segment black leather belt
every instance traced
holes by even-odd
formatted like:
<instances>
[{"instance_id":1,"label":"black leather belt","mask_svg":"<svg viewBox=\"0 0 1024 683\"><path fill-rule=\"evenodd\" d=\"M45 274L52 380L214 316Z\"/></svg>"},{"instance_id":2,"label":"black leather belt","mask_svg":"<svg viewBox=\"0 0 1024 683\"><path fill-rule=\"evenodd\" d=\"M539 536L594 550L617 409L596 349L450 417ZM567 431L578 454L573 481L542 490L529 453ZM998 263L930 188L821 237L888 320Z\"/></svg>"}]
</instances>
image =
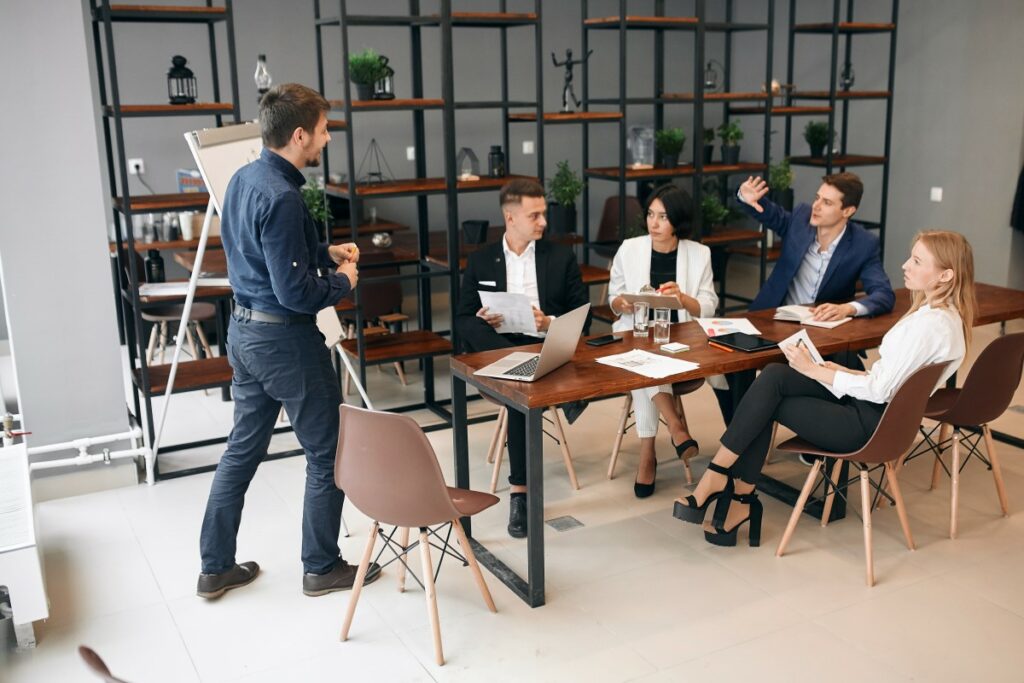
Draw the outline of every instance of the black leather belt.
<instances>
[{"instance_id":1,"label":"black leather belt","mask_svg":"<svg viewBox=\"0 0 1024 683\"><path fill-rule=\"evenodd\" d=\"M244 321L254 321L272 324L280 324L284 325L302 323L312 323L316 320L315 316L307 314L279 315L249 309L235 303L233 311L233 315L238 319Z\"/></svg>"}]
</instances>

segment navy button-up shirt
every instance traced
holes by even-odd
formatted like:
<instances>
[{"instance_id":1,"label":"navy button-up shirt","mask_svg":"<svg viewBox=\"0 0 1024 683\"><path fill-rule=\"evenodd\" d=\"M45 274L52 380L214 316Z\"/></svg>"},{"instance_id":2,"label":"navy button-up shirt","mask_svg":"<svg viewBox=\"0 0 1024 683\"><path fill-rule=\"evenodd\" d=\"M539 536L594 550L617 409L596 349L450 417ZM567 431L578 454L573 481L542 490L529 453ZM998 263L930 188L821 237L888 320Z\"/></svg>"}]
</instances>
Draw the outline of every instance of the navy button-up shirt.
<instances>
[{"instance_id":1,"label":"navy button-up shirt","mask_svg":"<svg viewBox=\"0 0 1024 683\"><path fill-rule=\"evenodd\" d=\"M347 276L335 272L337 267L328 255L327 244L319 242L315 224L305 205L300 190L306 179L293 164L268 149L263 149L260 158L237 171L230 181L224 198L221 225L221 238L227 259L229 280L238 304L250 309L278 315L288 315L296 313L315 314L324 307L335 305L352 290Z\"/></svg>"}]
</instances>

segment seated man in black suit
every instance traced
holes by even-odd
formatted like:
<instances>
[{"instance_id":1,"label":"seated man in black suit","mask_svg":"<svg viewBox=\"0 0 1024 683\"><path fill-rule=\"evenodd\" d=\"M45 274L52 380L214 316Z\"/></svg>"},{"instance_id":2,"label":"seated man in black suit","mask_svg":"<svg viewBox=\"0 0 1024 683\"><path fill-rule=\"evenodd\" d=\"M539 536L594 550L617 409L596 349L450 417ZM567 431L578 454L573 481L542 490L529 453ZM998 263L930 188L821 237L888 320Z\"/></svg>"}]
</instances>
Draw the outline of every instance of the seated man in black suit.
<instances>
[{"instance_id":1,"label":"seated man in black suit","mask_svg":"<svg viewBox=\"0 0 1024 683\"><path fill-rule=\"evenodd\" d=\"M455 325L466 351L472 352L539 343L553 319L590 301L574 253L566 246L541 240L546 224L546 203L544 188L533 180L517 179L509 182L501 189L500 200L505 226L504 238L470 255L463 278ZM508 531L511 536L521 538L527 535L526 505L525 418L521 412L509 410L508 442L511 494ZM495 328L501 325L502 317L481 306L479 290L527 294L533 305L537 331L534 335L498 333ZM582 408L576 407L574 415L566 414L571 423ZM589 315L584 334L589 328Z\"/></svg>"}]
</instances>

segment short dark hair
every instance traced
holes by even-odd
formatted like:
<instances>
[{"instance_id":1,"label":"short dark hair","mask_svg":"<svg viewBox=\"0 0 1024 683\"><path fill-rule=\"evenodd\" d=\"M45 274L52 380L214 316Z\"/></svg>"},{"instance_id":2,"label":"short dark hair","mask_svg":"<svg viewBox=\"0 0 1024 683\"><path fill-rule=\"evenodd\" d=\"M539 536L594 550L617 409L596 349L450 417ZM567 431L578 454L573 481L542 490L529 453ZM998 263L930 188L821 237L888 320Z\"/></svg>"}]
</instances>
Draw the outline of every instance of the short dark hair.
<instances>
[{"instance_id":1,"label":"short dark hair","mask_svg":"<svg viewBox=\"0 0 1024 683\"><path fill-rule=\"evenodd\" d=\"M678 239L685 239L689 237L692 231L692 199L688 193L672 184L666 184L656 189L649 197L645 207L645 215L649 210L654 200L660 200L665 208L665 212L671 225L673 226L675 235Z\"/></svg>"},{"instance_id":2,"label":"short dark hair","mask_svg":"<svg viewBox=\"0 0 1024 683\"><path fill-rule=\"evenodd\" d=\"M273 87L260 99L259 119L263 144L269 149L279 149L287 145L295 129L300 127L312 134L322 114L330 110L330 104L321 94L312 89L297 83L287 83Z\"/></svg>"},{"instance_id":3,"label":"short dark hair","mask_svg":"<svg viewBox=\"0 0 1024 683\"><path fill-rule=\"evenodd\" d=\"M501 188L499 198L500 205L503 209L506 205L520 203L523 197L545 197L545 192L543 186L533 180L522 178L518 178L510 181Z\"/></svg>"},{"instance_id":4,"label":"short dark hair","mask_svg":"<svg viewBox=\"0 0 1024 683\"><path fill-rule=\"evenodd\" d=\"M854 207L859 207L863 194L864 187L860 178L856 174L849 172L824 175L822 179L824 183L834 187L842 193L842 197L841 208Z\"/></svg>"}]
</instances>

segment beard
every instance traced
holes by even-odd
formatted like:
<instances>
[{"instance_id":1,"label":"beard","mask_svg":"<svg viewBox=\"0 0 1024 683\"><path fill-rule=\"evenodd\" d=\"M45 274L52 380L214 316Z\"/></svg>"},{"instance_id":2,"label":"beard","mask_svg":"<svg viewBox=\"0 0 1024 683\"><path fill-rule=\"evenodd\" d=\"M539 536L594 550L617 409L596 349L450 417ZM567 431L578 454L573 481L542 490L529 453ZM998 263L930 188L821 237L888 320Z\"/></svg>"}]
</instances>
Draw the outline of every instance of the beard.
<instances>
[{"instance_id":1,"label":"beard","mask_svg":"<svg viewBox=\"0 0 1024 683\"><path fill-rule=\"evenodd\" d=\"M321 151L317 151L315 155L306 159L306 167L319 167L321 163Z\"/></svg>"}]
</instances>

